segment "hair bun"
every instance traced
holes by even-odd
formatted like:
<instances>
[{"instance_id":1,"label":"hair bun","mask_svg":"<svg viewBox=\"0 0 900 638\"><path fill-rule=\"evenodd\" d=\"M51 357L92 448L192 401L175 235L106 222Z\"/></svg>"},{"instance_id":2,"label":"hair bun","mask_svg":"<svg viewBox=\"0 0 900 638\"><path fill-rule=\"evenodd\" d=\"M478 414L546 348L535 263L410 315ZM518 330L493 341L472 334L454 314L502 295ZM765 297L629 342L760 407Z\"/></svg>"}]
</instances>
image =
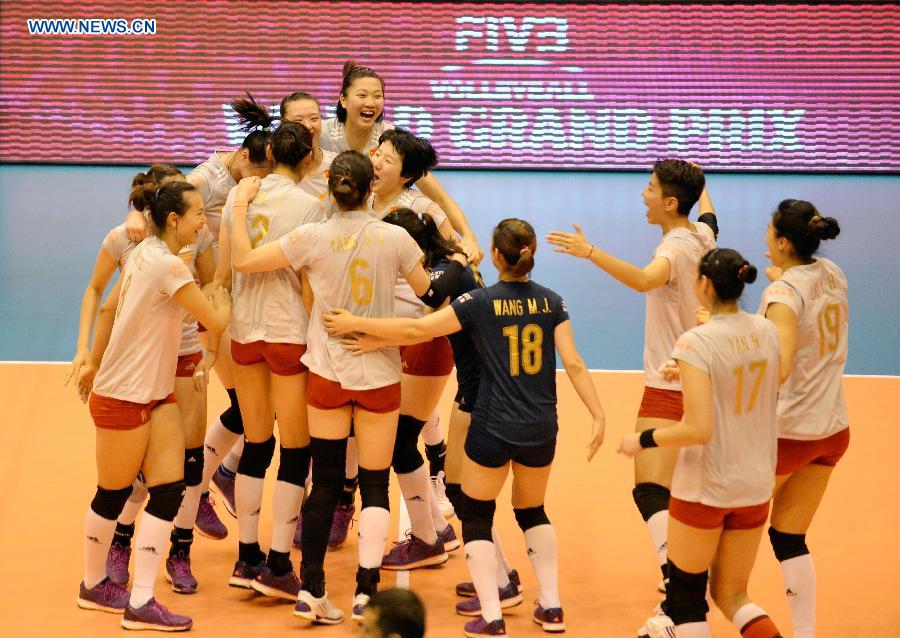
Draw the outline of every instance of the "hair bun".
<instances>
[{"instance_id":1,"label":"hair bun","mask_svg":"<svg viewBox=\"0 0 900 638\"><path fill-rule=\"evenodd\" d=\"M346 77L352 72L355 67L356 69L356 62L352 59L347 59L343 66L342 73L342 77Z\"/></svg>"},{"instance_id":2,"label":"hair bun","mask_svg":"<svg viewBox=\"0 0 900 638\"><path fill-rule=\"evenodd\" d=\"M746 262L738 271L738 278L746 284L752 284L756 280L758 272L756 267Z\"/></svg>"},{"instance_id":3,"label":"hair bun","mask_svg":"<svg viewBox=\"0 0 900 638\"><path fill-rule=\"evenodd\" d=\"M840 226L836 219L832 217L823 217L816 215L809 221L810 230L815 237L821 240L830 240L836 238L840 232Z\"/></svg>"}]
</instances>

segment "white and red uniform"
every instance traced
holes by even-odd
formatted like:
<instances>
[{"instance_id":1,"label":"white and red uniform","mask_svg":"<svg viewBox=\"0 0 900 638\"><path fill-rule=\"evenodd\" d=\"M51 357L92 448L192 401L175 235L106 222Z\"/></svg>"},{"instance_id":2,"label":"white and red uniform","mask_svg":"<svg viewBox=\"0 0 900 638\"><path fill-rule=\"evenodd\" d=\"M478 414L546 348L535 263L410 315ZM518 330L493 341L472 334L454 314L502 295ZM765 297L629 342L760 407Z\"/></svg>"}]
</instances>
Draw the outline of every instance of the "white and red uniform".
<instances>
[{"instance_id":1,"label":"white and red uniform","mask_svg":"<svg viewBox=\"0 0 900 638\"><path fill-rule=\"evenodd\" d=\"M322 149L323 156L319 165L316 170L305 176L303 180L299 183L300 188L322 202L324 207L327 209L327 202L330 201L328 190L328 179L330 167L333 160L337 157L338 153Z\"/></svg>"},{"instance_id":2,"label":"white and red uniform","mask_svg":"<svg viewBox=\"0 0 900 638\"><path fill-rule=\"evenodd\" d=\"M220 157L219 153L225 153L229 151L215 151L208 160L194 168L187 176L188 182L198 188L202 199L208 227L213 236L216 246L218 245L219 231L222 218L222 210L229 193L237 184L227 167Z\"/></svg>"},{"instance_id":3,"label":"white and red uniform","mask_svg":"<svg viewBox=\"0 0 900 638\"><path fill-rule=\"evenodd\" d=\"M339 153L350 150L346 137L345 126L336 116L323 121L319 142L320 147L324 150ZM394 128L393 124L383 120L373 124L370 136L362 152L365 155L372 155L379 145L378 141L383 132Z\"/></svg>"}]
</instances>

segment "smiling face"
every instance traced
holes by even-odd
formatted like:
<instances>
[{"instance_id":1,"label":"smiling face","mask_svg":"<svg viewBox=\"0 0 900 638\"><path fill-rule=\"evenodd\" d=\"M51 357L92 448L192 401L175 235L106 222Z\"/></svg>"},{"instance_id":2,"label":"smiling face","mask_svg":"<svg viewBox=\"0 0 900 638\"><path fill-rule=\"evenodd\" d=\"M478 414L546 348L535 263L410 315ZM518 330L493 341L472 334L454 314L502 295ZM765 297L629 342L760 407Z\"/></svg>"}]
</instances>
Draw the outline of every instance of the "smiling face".
<instances>
[{"instance_id":1,"label":"smiling face","mask_svg":"<svg viewBox=\"0 0 900 638\"><path fill-rule=\"evenodd\" d=\"M347 112L346 124L362 128L370 129L384 110L384 92L380 79L372 77L360 77L353 81L345 93L340 95L340 102Z\"/></svg>"},{"instance_id":2,"label":"smiling face","mask_svg":"<svg viewBox=\"0 0 900 638\"><path fill-rule=\"evenodd\" d=\"M175 237L178 244L183 247L197 242L199 232L206 224L206 219L203 209L203 202L199 192L194 190L184 192L182 196L187 207L187 211L180 217L175 213L170 213L168 221L173 222L175 230Z\"/></svg>"},{"instance_id":3,"label":"smiling face","mask_svg":"<svg viewBox=\"0 0 900 638\"><path fill-rule=\"evenodd\" d=\"M371 189L377 194L388 194L401 187L406 181L402 176L403 158L396 150L390 142L384 142L375 151L372 160L375 175Z\"/></svg>"},{"instance_id":4,"label":"smiling face","mask_svg":"<svg viewBox=\"0 0 900 638\"><path fill-rule=\"evenodd\" d=\"M322 126L321 111L318 103L313 100L303 99L299 100L294 100L286 104L283 120L297 123L302 125L309 130L313 138L313 149L318 147Z\"/></svg>"}]
</instances>

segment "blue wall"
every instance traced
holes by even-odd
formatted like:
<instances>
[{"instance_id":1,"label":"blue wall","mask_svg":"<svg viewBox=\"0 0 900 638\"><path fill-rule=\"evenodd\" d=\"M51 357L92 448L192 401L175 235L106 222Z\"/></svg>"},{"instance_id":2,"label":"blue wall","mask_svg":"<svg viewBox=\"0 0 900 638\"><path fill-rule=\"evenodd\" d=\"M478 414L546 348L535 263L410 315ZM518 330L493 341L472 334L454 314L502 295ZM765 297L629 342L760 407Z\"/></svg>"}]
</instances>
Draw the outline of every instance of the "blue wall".
<instances>
[{"instance_id":1,"label":"blue wall","mask_svg":"<svg viewBox=\"0 0 900 638\"><path fill-rule=\"evenodd\" d=\"M102 238L109 229L124 219L128 186L136 168L123 167L5 166L0 168L0 360L68 360L74 352L80 300ZM769 215L778 201L788 196L813 201L823 214L836 216L844 227L838 240L824 243L822 254L835 260L846 271L850 284L851 325L849 374L900 374L900 329L896 323L900 308L900 234L893 205L900 190L900 177L884 176L742 175L709 175L708 184L720 219L720 245L736 248L758 266L765 265L763 240ZM569 229L572 221L579 223L593 243L633 263L646 264L660 236L659 230L646 224L640 193L648 178L648 174L443 172L437 176L463 207L486 249L492 226L504 216L518 216L532 221L540 237L554 229ZM567 301L582 354L591 368L640 369L643 331L643 299L586 262L555 254L540 240L535 279L561 293ZM754 311L765 283L760 280L745 292L746 307ZM486 260L483 268L486 280L493 281L495 274Z\"/></svg>"}]
</instances>

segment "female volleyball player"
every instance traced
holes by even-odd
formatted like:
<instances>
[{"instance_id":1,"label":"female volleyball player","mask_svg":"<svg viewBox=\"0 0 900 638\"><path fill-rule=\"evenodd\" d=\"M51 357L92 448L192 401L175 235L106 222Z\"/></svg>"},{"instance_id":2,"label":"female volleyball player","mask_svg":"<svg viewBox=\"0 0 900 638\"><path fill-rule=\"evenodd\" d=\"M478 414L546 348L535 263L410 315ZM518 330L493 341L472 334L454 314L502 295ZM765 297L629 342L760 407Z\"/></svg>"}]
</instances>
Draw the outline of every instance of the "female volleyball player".
<instances>
[{"instance_id":1,"label":"female volleyball player","mask_svg":"<svg viewBox=\"0 0 900 638\"><path fill-rule=\"evenodd\" d=\"M312 136L314 153L313 162L314 169L306 176L299 186L324 203L328 196L327 180L328 170L337 153L330 150L324 150L319 144L322 131L321 107L318 100L310 94L305 92L294 92L281 100L280 108L281 122L289 121L301 124L309 130Z\"/></svg>"},{"instance_id":2,"label":"female volleyball player","mask_svg":"<svg viewBox=\"0 0 900 638\"><path fill-rule=\"evenodd\" d=\"M231 272L231 234L251 232L253 246L275 244L297 226L325 220L320 201L300 188L304 176L314 168L312 137L306 126L286 121L272 134L271 151L275 164L273 172L262 180L248 211L242 205L246 181L233 192L226 203L220 237L220 259L216 280L232 280L233 311L230 330L234 378L244 420L245 442L235 483L236 506L240 533L239 556L229 585L252 588L267 595L296 600L300 583L292 567L289 555L309 468L309 433L306 410L306 367L299 361L306 349L308 316L301 298L301 279L290 266L265 273ZM265 473L271 461L275 444L273 434L275 413L279 419L280 463L273 501L273 528L271 545L267 560L259 546L259 518Z\"/></svg>"},{"instance_id":3,"label":"female volleyball player","mask_svg":"<svg viewBox=\"0 0 900 638\"><path fill-rule=\"evenodd\" d=\"M772 265L781 271L781 277L767 288L763 295L760 311L777 326L781 341L782 385L777 402L778 444L777 473L769 535L776 556L780 563L793 621L794 637L813 638L815 631L816 574L806 541L806 533L824 494L833 468L849 446L849 426L841 378L847 358L848 313L847 280L840 268L831 260L815 256L821 241L835 238L841 230L836 219L822 216L810 202L786 199L780 203L768 228L766 242Z\"/></svg>"},{"instance_id":4,"label":"female volleyball player","mask_svg":"<svg viewBox=\"0 0 900 638\"><path fill-rule=\"evenodd\" d=\"M677 338L688 329L696 325L695 311L699 304L693 286L700 257L715 246L716 220L701 169L695 164L680 160L656 161L648 186L642 192L648 223L661 227L663 237L654 252L652 261L641 269L593 246L576 225L576 233L551 232L547 237L548 242L557 247L555 251L587 259L630 288L647 294L644 351L643 355L645 386L636 424L636 431L671 426L680 421L683 414L681 388L678 382L664 379L659 368L668 361ZM649 530L663 577L658 589L663 591L666 575L666 539L669 488L677 454L671 449L654 449L635 458L635 484L633 498ZM687 215L699 198L700 222L692 223Z\"/></svg>"},{"instance_id":5,"label":"female volleyball player","mask_svg":"<svg viewBox=\"0 0 900 638\"><path fill-rule=\"evenodd\" d=\"M781 635L763 610L747 598L747 585L767 515L774 480L777 440L775 413L779 380L780 346L776 327L759 316L741 312L737 304L745 284L754 282L757 270L732 249L714 249L701 258L694 286L699 300L709 311L712 319L680 336L671 355L677 361L684 395L684 420L677 424L624 435L618 451L631 457L658 446L681 448L672 482L668 536L668 584L661 614L649 619L638 636L671 636L673 623L679 638L710 637L705 596L708 579L713 600L727 618L731 619L745 638L775 638Z\"/></svg>"},{"instance_id":6,"label":"female volleyball player","mask_svg":"<svg viewBox=\"0 0 900 638\"><path fill-rule=\"evenodd\" d=\"M544 509L544 498L557 435L555 366L554 347L558 350L573 385L593 417L588 459L592 458L602 441L605 423L603 411L588 372L576 350L564 301L555 293L529 280L528 276L534 265L535 237L533 227L520 219L505 219L494 229L491 258L501 277L494 286L465 293L448 307L419 319L381 319L357 317L343 309L325 317L325 323L332 335L358 331L378 336L394 343L414 342L471 328L481 358L482 374L477 400L465 446L466 455L462 488L464 496L463 533L468 564L480 602L481 616L465 625L466 636L506 636L498 593L497 566L491 532L496 500L511 466L513 471L513 507L540 584L540 596L533 617L546 631L562 631L565 627L557 589L556 538Z\"/></svg>"},{"instance_id":7,"label":"female volleyball player","mask_svg":"<svg viewBox=\"0 0 900 638\"><path fill-rule=\"evenodd\" d=\"M154 584L163 549L180 506L184 489L184 435L173 393L184 310L205 324L215 336L227 326L231 303L224 290L215 290L212 305L204 296L184 262L177 255L186 246L196 243L205 223L200 196L192 185L178 181L142 194L157 234L135 247L125 267L116 320L90 396L90 408L97 430L98 488L86 518L85 573L78 599L79 607L125 614L121 625L131 629L189 630L191 618L172 614L153 598ZM131 594L105 577L105 564L116 523L139 470L143 472L151 496L137 533L134 583Z\"/></svg>"}]
</instances>

